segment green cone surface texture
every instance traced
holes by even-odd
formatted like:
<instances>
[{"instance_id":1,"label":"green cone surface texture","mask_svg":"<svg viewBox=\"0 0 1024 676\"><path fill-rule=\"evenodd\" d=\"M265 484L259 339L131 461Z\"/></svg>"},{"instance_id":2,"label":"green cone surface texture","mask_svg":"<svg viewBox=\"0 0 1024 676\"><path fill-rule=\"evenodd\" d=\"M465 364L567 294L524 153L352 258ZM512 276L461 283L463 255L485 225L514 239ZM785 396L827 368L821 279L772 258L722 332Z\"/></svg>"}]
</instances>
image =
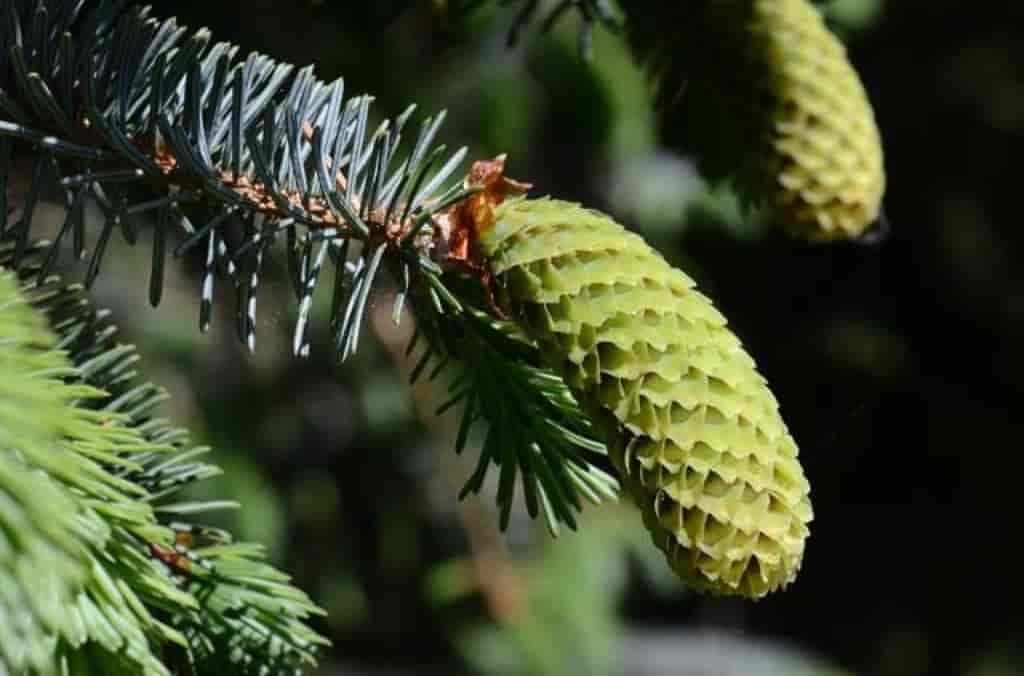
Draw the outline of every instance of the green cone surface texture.
<instances>
[{"instance_id":1,"label":"green cone surface texture","mask_svg":"<svg viewBox=\"0 0 1024 676\"><path fill-rule=\"evenodd\" d=\"M878 219L885 186L884 162L880 136L868 96L841 43L825 25L820 12L807 0L711 0L706 13L707 33L718 37L724 58L717 60L723 86L747 100L740 105L748 109L756 136L756 150L746 188L766 206L772 220L792 233L815 241L856 238Z\"/></svg>"},{"instance_id":2,"label":"green cone surface texture","mask_svg":"<svg viewBox=\"0 0 1024 676\"><path fill-rule=\"evenodd\" d=\"M563 201L516 199L497 207L494 227L480 235L480 248L505 290L516 319L538 343L592 417L603 427L612 461L643 512L645 524L677 573L699 590L758 598L792 581L799 569L812 514L808 484L797 458L798 449L779 414L778 405L754 363L708 299L694 289L694 281L670 265L640 238L600 213Z\"/></svg>"}]
</instances>

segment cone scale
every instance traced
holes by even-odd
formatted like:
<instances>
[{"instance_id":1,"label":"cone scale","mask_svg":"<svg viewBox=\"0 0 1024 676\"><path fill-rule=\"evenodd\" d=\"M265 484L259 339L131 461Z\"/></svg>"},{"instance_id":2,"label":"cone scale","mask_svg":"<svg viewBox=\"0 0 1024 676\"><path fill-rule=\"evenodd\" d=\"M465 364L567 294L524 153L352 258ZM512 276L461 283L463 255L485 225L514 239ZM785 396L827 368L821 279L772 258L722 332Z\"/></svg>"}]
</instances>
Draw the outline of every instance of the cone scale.
<instances>
[{"instance_id":1,"label":"cone scale","mask_svg":"<svg viewBox=\"0 0 1024 676\"><path fill-rule=\"evenodd\" d=\"M799 570L812 513L808 485L797 457L798 449L779 414L778 405L752 360L710 301L695 289L693 280L667 263L655 250L606 216L571 203L547 199L511 199L496 207L492 224L478 234L478 252L496 276L507 307L559 371L589 414L603 429L613 464L643 513L644 524L674 570L695 589L756 599L791 582Z\"/></svg>"}]
</instances>

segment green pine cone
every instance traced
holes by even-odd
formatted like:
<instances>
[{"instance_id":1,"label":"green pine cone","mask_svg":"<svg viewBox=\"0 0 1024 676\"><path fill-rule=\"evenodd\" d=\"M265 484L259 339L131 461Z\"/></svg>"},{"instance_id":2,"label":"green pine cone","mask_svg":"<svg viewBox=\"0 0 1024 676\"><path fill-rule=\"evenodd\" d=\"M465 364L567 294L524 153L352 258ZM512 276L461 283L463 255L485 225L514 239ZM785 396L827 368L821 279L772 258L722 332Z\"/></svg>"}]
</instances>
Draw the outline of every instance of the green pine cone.
<instances>
[{"instance_id":1,"label":"green pine cone","mask_svg":"<svg viewBox=\"0 0 1024 676\"><path fill-rule=\"evenodd\" d=\"M886 182L881 140L870 101L842 43L826 27L819 11L807 0L711 0L704 19L707 33L718 37L720 55L711 71L727 96L743 98L738 103L755 138L752 161L743 180L746 190L766 207L772 220L792 234L814 240L833 240L859 237L878 218Z\"/></svg>"},{"instance_id":2,"label":"green pine cone","mask_svg":"<svg viewBox=\"0 0 1024 676\"><path fill-rule=\"evenodd\" d=\"M671 266L641 238L599 213L563 201L514 199L496 208L494 225L479 234L480 251L499 280L515 318L540 345L594 420L603 426L612 461L643 512L646 526L676 572L700 590L758 598L792 581L799 568L812 515L808 485L797 457L798 450L779 414L777 402L724 319L687 276Z\"/></svg>"}]
</instances>

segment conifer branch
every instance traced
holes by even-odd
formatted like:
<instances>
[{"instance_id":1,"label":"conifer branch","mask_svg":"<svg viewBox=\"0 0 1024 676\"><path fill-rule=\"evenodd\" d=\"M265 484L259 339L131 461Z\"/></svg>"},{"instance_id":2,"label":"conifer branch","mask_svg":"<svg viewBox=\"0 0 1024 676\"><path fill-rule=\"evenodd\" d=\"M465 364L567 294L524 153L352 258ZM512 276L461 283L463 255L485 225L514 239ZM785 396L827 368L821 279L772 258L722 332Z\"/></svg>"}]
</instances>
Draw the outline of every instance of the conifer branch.
<instances>
[{"instance_id":1,"label":"conifer branch","mask_svg":"<svg viewBox=\"0 0 1024 676\"><path fill-rule=\"evenodd\" d=\"M618 30L620 26L620 19L609 0L560 0L544 17L541 29L541 33L548 33L561 19L574 10L580 21L578 48L580 56L586 60L592 56L593 32L597 24L601 24L610 30ZM521 35L541 11L540 0L501 0L501 6L517 6L516 15L506 37L509 46L515 46L519 41ZM469 0L462 3L454 3L453 11L468 12L486 4L487 0Z\"/></svg>"},{"instance_id":2,"label":"conifer branch","mask_svg":"<svg viewBox=\"0 0 1024 676\"><path fill-rule=\"evenodd\" d=\"M204 251L198 327L205 331L212 321L215 286L224 279L235 289L237 334L253 350L261 277L268 258L283 251L298 308L292 348L299 357L310 354L309 327L313 296L333 276L330 323L332 352L342 361L356 352L368 302L381 275L388 272L400 285L393 312L397 322L407 302L430 341L431 355L445 355L457 382L486 353L517 388L520 406L508 409L500 402L509 396L479 378L461 383L454 401L475 407L464 428L479 420L492 425L488 439L503 439L504 464L488 445L470 490L479 490L488 465L502 465L502 522L507 522L517 476L531 514L543 512L553 532L561 521L571 526L582 497L615 496L616 482L598 467L603 450L576 404L531 344L520 336L515 345L489 320L496 310L484 265L473 260L470 198L488 187L472 174L463 181L451 181L466 156L465 148L452 154L435 142L445 114L426 118L412 134L414 107L370 130L370 96L345 97L345 82L321 83L310 68L297 69L256 53L242 59L233 45L213 42L210 33L152 17L150 8L127 8L112 0L15 0L3 17L0 56L0 191L6 196L15 153L29 152L32 180L22 200L21 217L0 230L0 241L10 247L5 265L44 282L70 243L74 257L89 260L83 281L88 288L100 274L111 236L135 244L145 228L151 229L152 255L149 298L154 306L161 301L168 250L177 258L195 248ZM52 242L35 242L33 217L40 200L54 194L67 215ZM103 216L94 241L86 218L86 202L95 202ZM523 437L509 437L509 428L531 430Z\"/></svg>"},{"instance_id":3,"label":"conifer branch","mask_svg":"<svg viewBox=\"0 0 1024 676\"><path fill-rule=\"evenodd\" d=\"M184 486L219 474L219 469L200 460L209 449L191 445L187 432L153 416L153 408L167 397L163 389L136 379L137 354L132 346L118 344L106 313L90 307L80 285L66 285L54 276L39 282L36 276L47 247L35 244L27 249L17 279L7 272L0 280L0 347L4 372L0 410L0 501L5 503L0 532L19 544L0 560L0 576L14 599L24 593L23 607L0 603L4 626L21 635L0 634L0 665L13 672L55 673L58 667L70 673L209 674L224 672L289 674L315 662L316 650L327 642L306 625L307 619L322 612L280 572L263 562L260 546L232 542L230 534L191 523L192 516L233 505L226 502L194 503L176 497ZM0 268L12 261L14 246L0 247Z\"/></svg>"},{"instance_id":4,"label":"conifer branch","mask_svg":"<svg viewBox=\"0 0 1024 676\"><path fill-rule=\"evenodd\" d=\"M54 193L68 215L53 243L42 277L54 266L66 236L73 236L75 257L84 258L89 245L83 207L86 200L98 202L106 217L89 257L86 285L95 281L115 229L134 244L140 227L154 228L150 301L159 304L171 227L181 230L187 239L173 250L177 257L200 245L207 250L199 323L204 331L211 322L215 274L220 269L238 292L237 325L242 341L254 348L256 303L263 264L274 242L282 240L299 304L307 309L325 264L339 264L353 240L366 266L364 276L353 288L371 288L378 269L368 264L384 250L414 268L430 270L430 219L468 194L460 185L445 186L466 155L434 144L445 114L426 119L409 135L414 107L370 130L370 96L346 97L343 79L328 84L314 78L312 67L298 69L256 53L240 59L236 46L214 42L206 30L191 31L170 20L153 19L149 8L128 8L113 0L14 0L0 18L0 192L6 193L12 141L33 151L32 183L20 221L0 228L0 237L16 243L12 262L17 267L32 240L33 214L46 190ZM340 359L355 349L363 304L357 303L334 328ZM296 352L307 351L305 310L296 328ZM141 214L151 217L144 226L135 223Z\"/></svg>"}]
</instances>

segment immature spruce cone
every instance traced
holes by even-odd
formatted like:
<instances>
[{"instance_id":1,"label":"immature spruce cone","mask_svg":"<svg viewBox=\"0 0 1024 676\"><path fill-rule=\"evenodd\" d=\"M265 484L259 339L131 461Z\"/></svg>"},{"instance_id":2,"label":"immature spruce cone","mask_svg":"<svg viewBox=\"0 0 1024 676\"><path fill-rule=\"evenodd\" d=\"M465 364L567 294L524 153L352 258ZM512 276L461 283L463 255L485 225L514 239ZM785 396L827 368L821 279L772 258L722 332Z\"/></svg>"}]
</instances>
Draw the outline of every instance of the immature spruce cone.
<instances>
[{"instance_id":1,"label":"immature spruce cone","mask_svg":"<svg viewBox=\"0 0 1024 676\"><path fill-rule=\"evenodd\" d=\"M813 240L856 238L878 219L885 181L881 141L871 104L841 42L827 29L818 10L808 0L711 0L706 11L707 33L722 41L716 48L725 52L711 76L720 79L719 85L746 100L741 102L757 139L747 188L764 202L773 221L790 232Z\"/></svg>"},{"instance_id":2,"label":"immature spruce cone","mask_svg":"<svg viewBox=\"0 0 1024 676\"><path fill-rule=\"evenodd\" d=\"M646 526L676 572L698 589L757 598L792 581L799 568L812 515L808 484L797 459L797 448L779 414L777 402L723 318L686 275L671 266L641 239L602 214L562 201L513 199L496 207L494 225L479 234L480 251L505 287L510 307L527 332L536 339L593 418L603 424L613 463L643 511Z\"/></svg>"},{"instance_id":3,"label":"immature spruce cone","mask_svg":"<svg viewBox=\"0 0 1024 676\"><path fill-rule=\"evenodd\" d=\"M627 8L632 46L655 77L663 101L672 101L685 91L685 116L680 122L716 132L707 137L690 131L682 141L696 154L704 171L717 178L733 172L746 196L763 207L773 224L810 241L858 238L879 217L885 181L881 140L870 102L841 42L827 29L818 10L807 0L650 0Z\"/></svg>"}]
</instances>

